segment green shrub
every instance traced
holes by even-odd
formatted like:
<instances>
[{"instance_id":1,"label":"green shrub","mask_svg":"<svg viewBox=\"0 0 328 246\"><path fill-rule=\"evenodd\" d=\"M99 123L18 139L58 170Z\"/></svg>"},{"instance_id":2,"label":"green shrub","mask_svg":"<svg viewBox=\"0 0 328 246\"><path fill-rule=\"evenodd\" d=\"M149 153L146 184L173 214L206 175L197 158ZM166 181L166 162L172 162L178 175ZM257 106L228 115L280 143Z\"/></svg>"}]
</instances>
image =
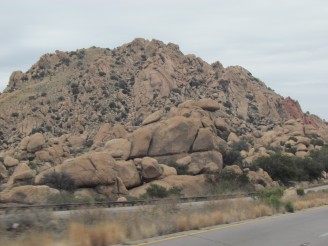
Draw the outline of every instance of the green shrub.
<instances>
[{"instance_id":1,"label":"green shrub","mask_svg":"<svg viewBox=\"0 0 328 246\"><path fill-rule=\"evenodd\" d=\"M267 157L262 157L256 160L252 163L255 168L261 168L266 171L267 171L270 176L275 180L279 180L286 184L290 181L304 181L308 180L310 181L321 177L321 173L324 168L324 166L316 161L312 158L306 158L292 157L284 155L278 153Z\"/></svg>"},{"instance_id":2,"label":"green shrub","mask_svg":"<svg viewBox=\"0 0 328 246\"><path fill-rule=\"evenodd\" d=\"M304 189L300 188L296 190L297 195L300 196L304 196L305 194L305 193Z\"/></svg>"},{"instance_id":3,"label":"green shrub","mask_svg":"<svg viewBox=\"0 0 328 246\"><path fill-rule=\"evenodd\" d=\"M294 213L294 208L293 204L289 201L285 203L285 210L290 213Z\"/></svg>"},{"instance_id":4,"label":"green shrub","mask_svg":"<svg viewBox=\"0 0 328 246\"><path fill-rule=\"evenodd\" d=\"M316 162L323 166L325 171L328 171L328 146L326 145L325 145L320 149L322 150L318 150L312 151L310 157Z\"/></svg>"},{"instance_id":5,"label":"green shrub","mask_svg":"<svg viewBox=\"0 0 328 246\"><path fill-rule=\"evenodd\" d=\"M249 147L249 146L248 142L244 140L240 140L239 142L233 142L232 146L230 147L234 150L241 151L243 150L248 151Z\"/></svg>"},{"instance_id":6,"label":"green shrub","mask_svg":"<svg viewBox=\"0 0 328 246\"><path fill-rule=\"evenodd\" d=\"M225 165L231 165L235 164L240 165L242 161L242 158L240 154L240 151L236 150L230 150L226 152L223 157L223 161Z\"/></svg>"},{"instance_id":7,"label":"green shrub","mask_svg":"<svg viewBox=\"0 0 328 246\"><path fill-rule=\"evenodd\" d=\"M277 210L279 210L282 204L281 200L281 196L282 198L284 192L282 188L278 187L276 188L264 189L257 192L256 195L257 198L265 202Z\"/></svg>"},{"instance_id":8,"label":"green shrub","mask_svg":"<svg viewBox=\"0 0 328 246\"><path fill-rule=\"evenodd\" d=\"M310 141L310 145L311 144L315 146L323 146L324 145L324 141L320 139L313 139Z\"/></svg>"},{"instance_id":9,"label":"green shrub","mask_svg":"<svg viewBox=\"0 0 328 246\"><path fill-rule=\"evenodd\" d=\"M173 187L169 189L166 189L166 188L156 184L152 184L146 189L146 193L144 197L143 198L147 197L154 198L164 198L170 196L181 196L181 189L177 188L178 187Z\"/></svg>"},{"instance_id":10,"label":"green shrub","mask_svg":"<svg viewBox=\"0 0 328 246\"><path fill-rule=\"evenodd\" d=\"M74 181L70 175L64 172L52 172L44 175L40 182L42 184L49 186L49 187L61 190L73 190L75 189L75 185Z\"/></svg>"},{"instance_id":11,"label":"green shrub","mask_svg":"<svg viewBox=\"0 0 328 246\"><path fill-rule=\"evenodd\" d=\"M179 165L174 162L172 163L170 163L169 166L175 168L176 170L178 175L188 175L188 166L186 165Z\"/></svg>"}]
</instances>

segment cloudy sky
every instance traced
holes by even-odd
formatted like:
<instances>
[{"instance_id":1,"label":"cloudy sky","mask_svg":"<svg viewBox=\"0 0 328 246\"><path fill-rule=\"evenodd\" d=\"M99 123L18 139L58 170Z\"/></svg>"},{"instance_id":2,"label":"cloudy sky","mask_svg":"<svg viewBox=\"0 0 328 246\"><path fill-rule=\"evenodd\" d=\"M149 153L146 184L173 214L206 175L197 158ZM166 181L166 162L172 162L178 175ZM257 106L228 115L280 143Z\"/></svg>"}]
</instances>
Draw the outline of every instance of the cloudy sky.
<instances>
[{"instance_id":1,"label":"cloudy sky","mask_svg":"<svg viewBox=\"0 0 328 246\"><path fill-rule=\"evenodd\" d=\"M299 101L304 111L310 111L328 120L328 0L179 0L31 0L27 1L17 0L0 0L0 92L7 85L11 72L15 70L25 71L38 60L41 55L59 50L69 51L94 46L112 48L131 41L136 37L153 38L178 44L185 54L195 54L210 63L219 60L224 66L241 65L250 71L278 93L284 96L290 96Z\"/></svg>"}]
</instances>

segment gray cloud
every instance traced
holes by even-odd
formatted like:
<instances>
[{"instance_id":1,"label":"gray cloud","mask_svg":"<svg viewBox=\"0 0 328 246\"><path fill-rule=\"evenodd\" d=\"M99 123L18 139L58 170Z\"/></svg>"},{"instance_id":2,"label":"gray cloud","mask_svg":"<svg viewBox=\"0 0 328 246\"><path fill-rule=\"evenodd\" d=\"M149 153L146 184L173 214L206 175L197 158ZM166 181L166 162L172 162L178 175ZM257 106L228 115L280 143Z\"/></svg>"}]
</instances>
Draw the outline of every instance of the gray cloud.
<instances>
[{"instance_id":1,"label":"gray cloud","mask_svg":"<svg viewBox=\"0 0 328 246\"><path fill-rule=\"evenodd\" d=\"M56 50L74 50L79 48L95 46L114 48L137 37L154 38L179 44L183 53L193 53L209 62L220 60L224 66L241 65L250 71L281 95L291 96L300 102L304 110L328 119L328 113L323 105L328 105L328 45L328 2L324 0L248 0L168 0L164 1L144 0L74 0L68 1L32 0L28 1L8 0L1 0L0 17L0 29L2 36L0 42L0 91L6 86L11 72L15 70L26 70L45 53L50 53Z\"/></svg>"}]
</instances>

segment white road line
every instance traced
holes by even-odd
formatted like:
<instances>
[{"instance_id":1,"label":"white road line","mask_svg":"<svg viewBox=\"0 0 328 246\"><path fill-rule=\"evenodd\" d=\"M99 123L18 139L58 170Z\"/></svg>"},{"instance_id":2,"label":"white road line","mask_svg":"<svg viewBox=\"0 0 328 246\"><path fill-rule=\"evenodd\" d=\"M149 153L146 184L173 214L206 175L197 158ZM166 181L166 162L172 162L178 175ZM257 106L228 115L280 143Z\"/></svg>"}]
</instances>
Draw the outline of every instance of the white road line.
<instances>
[{"instance_id":1,"label":"white road line","mask_svg":"<svg viewBox=\"0 0 328 246\"><path fill-rule=\"evenodd\" d=\"M328 232L326 233L325 233L319 236L320 237L324 237L328 236Z\"/></svg>"}]
</instances>

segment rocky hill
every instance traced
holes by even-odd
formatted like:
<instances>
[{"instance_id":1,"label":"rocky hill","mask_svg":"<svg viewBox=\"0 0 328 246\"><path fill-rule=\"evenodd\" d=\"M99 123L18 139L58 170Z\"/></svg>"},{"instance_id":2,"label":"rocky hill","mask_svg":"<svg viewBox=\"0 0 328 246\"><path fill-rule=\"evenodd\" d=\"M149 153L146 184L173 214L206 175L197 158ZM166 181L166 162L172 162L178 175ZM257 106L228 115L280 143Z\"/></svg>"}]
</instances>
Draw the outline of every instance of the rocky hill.
<instances>
[{"instance_id":1,"label":"rocky hill","mask_svg":"<svg viewBox=\"0 0 328 246\"><path fill-rule=\"evenodd\" d=\"M156 182L166 187L179 186L186 195L201 193L205 185L204 173L220 172L225 164L223 160L228 150L237 142L247 143L248 147L240 151L245 168L258 157L268 155L278 148L288 155L307 156L310 150L320 147L328 138L328 124L316 116L303 113L297 101L280 96L244 68L237 66L224 68L220 62L209 64L194 55L184 55L177 45L154 40L137 39L116 49L91 48L45 55L25 73L18 71L12 74L7 88L0 96L0 182L1 186L0 201L38 202L42 198L28 199L32 189L42 189L45 194L57 191L41 184L45 174L51 172L68 173L74 180L79 192L110 197L119 189L122 194L138 195L143 193L148 184ZM265 172L243 171L257 184L274 185ZM186 166L186 175L177 175L178 166ZM16 196L17 192L26 196Z\"/></svg>"}]
</instances>

